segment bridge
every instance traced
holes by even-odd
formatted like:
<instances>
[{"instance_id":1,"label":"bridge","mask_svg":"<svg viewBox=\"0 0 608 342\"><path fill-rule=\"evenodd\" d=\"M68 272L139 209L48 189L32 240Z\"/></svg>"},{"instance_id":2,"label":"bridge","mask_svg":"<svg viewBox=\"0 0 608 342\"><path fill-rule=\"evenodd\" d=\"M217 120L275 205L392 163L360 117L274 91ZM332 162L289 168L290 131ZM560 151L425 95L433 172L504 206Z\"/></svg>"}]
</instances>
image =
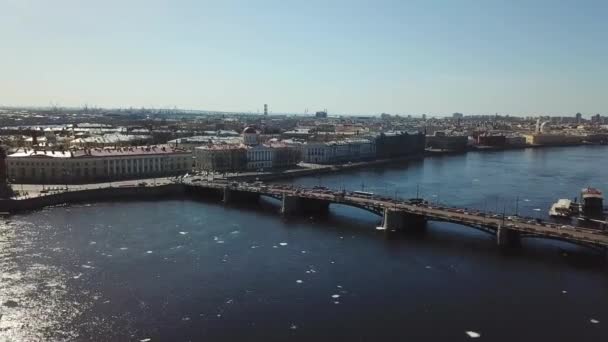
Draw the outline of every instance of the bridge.
<instances>
[{"instance_id":1,"label":"bridge","mask_svg":"<svg viewBox=\"0 0 608 342\"><path fill-rule=\"evenodd\" d=\"M331 190L326 188L318 187L307 189L289 185L219 181L211 181L193 180L186 183L190 189L198 192L213 191L221 195L224 203L257 201L260 196L267 196L281 201L281 212L285 215L314 214L324 214L328 212L330 204L340 204L364 209L382 217L382 229L390 232L423 229L428 220L454 223L473 228L495 235L497 244L501 246L517 244L522 237L537 237L555 239L608 251L608 231L561 224L518 216L508 216L474 210L436 205L420 199L404 200L357 192Z\"/></svg>"}]
</instances>

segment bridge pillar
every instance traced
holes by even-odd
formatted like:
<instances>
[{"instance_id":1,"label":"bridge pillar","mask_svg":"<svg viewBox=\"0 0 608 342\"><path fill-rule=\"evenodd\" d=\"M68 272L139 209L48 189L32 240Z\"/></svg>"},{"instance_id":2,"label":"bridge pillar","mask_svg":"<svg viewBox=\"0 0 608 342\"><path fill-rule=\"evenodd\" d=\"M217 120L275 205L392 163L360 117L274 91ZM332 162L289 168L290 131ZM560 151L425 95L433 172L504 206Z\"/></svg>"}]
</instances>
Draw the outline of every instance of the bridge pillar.
<instances>
[{"instance_id":1,"label":"bridge pillar","mask_svg":"<svg viewBox=\"0 0 608 342\"><path fill-rule=\"evenodd\" d=\"M425 228L426 224L426 218L420 215L412 214L397 210L387 208L384 210L383 221L383 227L386 232L397 231L410 231L421 230Z\"/></svg>"},{"instance_id":2,"label":"bridge pillar","mask_svg":"<svg viewBox=\"0 0 608 342\"><path fill-rule=\"evenodd\" d=\"M283 195L281 212L285 215L307 214L324 215L328 214L329 208L329 202L322 200L307 198L302 198L295 196Z\"/></svg>"},{"instance_id":3,"label":"bridge pillar","mask_svg":"<svg viewBox=\"0 0 608 342\"><path fill-rule=\"evenodd\" d=\"M260 195L258 193L242 191L235 190L225 187L223 190L223 203L246 202L256 202L259 198Z\"/></svg>"},{"instance_id":4,"label":"bridge pillar","mask_svg":"<svg viewBox=\"0 0 608 342\"><path fill-rule=\"evenodd\" d=\"M499 225L496 232L497 238L497 244L500 246L514 246L519 244L520 240L519 232Z\"/></svg>"}]
</instances>

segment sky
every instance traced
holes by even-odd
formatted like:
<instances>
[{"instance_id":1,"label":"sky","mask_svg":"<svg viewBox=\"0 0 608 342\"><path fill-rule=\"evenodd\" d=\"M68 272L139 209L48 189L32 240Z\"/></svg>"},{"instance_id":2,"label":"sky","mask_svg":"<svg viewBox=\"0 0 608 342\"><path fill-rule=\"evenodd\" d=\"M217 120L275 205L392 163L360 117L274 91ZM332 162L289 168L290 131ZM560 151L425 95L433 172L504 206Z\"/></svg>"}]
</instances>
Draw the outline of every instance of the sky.
<instances>
[{"instance_id":1,"label":"sky","mask_svg":"<svg viewBox=\"0 0 608 342\"><path fill-rule=\"evenodd\" d=\"M386 1L334 0L265 1L245 0L0 0L0 106L73 106L171 108L256 112L267 102L272 113L299 113L327 108L330 114L406 114L448 115L454 112L470 114L561 115L608 113L608 0L530 0Z\"/></svg>"}]
</instances>

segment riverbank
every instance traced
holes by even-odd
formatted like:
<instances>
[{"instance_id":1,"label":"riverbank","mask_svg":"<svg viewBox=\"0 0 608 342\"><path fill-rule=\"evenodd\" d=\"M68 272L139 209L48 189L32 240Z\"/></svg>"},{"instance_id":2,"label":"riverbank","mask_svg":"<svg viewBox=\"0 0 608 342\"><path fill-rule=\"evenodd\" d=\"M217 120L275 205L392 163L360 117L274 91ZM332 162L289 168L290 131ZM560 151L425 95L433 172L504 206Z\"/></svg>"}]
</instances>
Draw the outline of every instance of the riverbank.
<instances>
[{"instance_id":1,"label":"riverbank","mask_svg":"<svg viewBox=\"0 0 608 342\"><path fill-rule=\"evenodd\" d=\"M81 189L43 195L29 198L17 199L4 199L0 200L0 212L4 214L13 214L19 212L37 210L45 207L94 201L146 200L167 199L165 198L184 196L186 187L182 184L162 184L164 185L150 186L113 187Z\"/></svg>"},{"instance_id":2,"label":"riverbank","mask_svg":"<svg viewBox=\"0 0 608 342\"><path fill-rule=\"evenodd\" d=\"M354 162L343 164L316 164L303 168L264 172L241 174L226 177L226 179L237 181L272 181L284 179L291 179L301 177L333 173L363 168L403 163L417 160L421 160L427 157L431 157L447 155L462 155L471 152L494 152L518 150L545 148L574 147L587 146L600 146L597 144L581 144L577 145L533 145L511 146L491 146L469 147L463 150L427 150L422 154L398 158L382 159Z\"/></svg>"},{"instance_id":3,"label":"riverbank","mask_svg":"<svg viewBox=\"0 0 608 342\"><path fill-rule=\"evenodd\" d=\"M243 175L238 175L226 177L227 179L237 181L249 181L253 180L266 181L272 181L282 179L287 179L314 175L340 172L362 168L387 165L396 164L424 159L425 155L415 155L400 158L382 159L349 163L345 164L331 165L323 165L319 164L312 167L286 170L277 172L258 173Z\"/></svg>"}]
</instances>

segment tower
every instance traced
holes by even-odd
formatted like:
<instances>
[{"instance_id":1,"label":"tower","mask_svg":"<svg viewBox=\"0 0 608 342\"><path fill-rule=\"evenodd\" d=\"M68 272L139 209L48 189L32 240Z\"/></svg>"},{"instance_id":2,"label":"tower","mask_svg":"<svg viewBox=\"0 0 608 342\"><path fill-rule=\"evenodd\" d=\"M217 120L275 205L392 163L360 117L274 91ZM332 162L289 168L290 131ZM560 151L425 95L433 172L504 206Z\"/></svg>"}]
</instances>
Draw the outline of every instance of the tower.
<instances>
[{"instance_id":1,"label":"tower","mask_svg":"<svg viewBox=\"0 0 608 342\"><path fill-rule=\"evenodd\" d=\"M268 105L266 104L264 104L264 115L267 116L268 114Z\"/></svg>"}]
</instances>

